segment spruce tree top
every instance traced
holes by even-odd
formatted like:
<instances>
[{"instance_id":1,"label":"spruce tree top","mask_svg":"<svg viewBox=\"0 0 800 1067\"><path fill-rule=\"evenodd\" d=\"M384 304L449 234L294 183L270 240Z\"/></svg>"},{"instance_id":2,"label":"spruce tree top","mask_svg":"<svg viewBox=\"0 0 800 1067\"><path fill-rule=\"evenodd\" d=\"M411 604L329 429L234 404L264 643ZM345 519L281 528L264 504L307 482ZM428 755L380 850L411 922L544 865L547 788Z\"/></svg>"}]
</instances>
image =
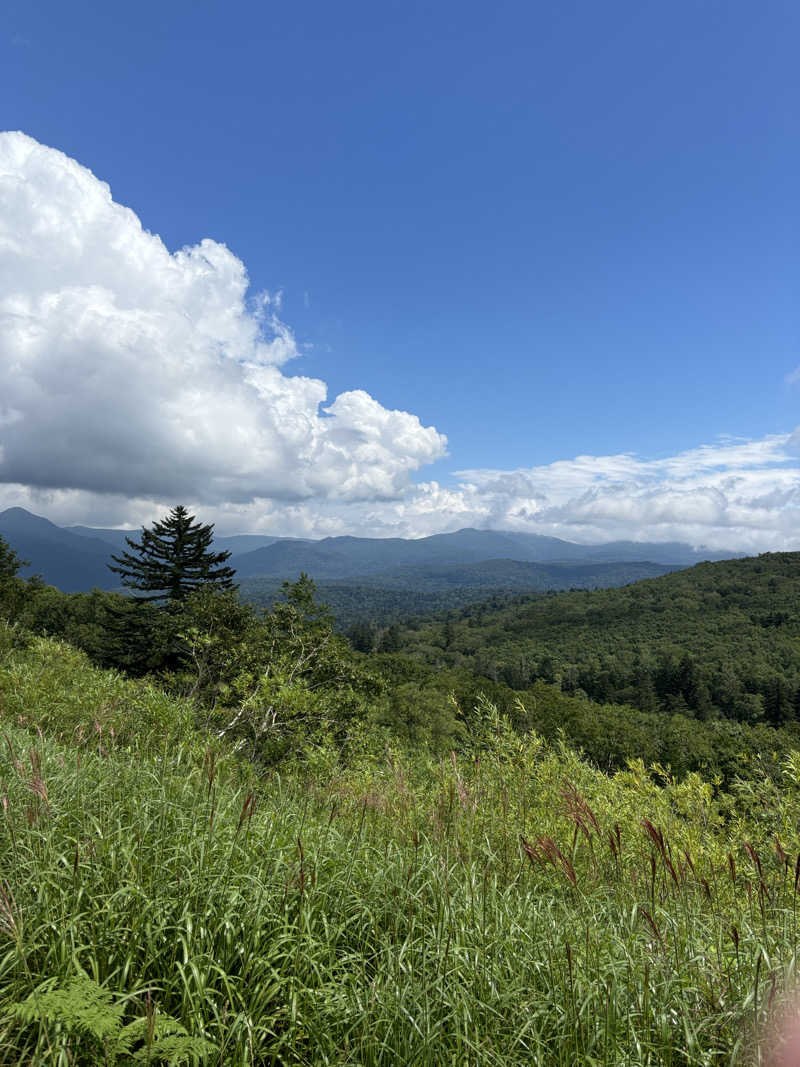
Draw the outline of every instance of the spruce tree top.
<instances>
[{"instance_id":1,"label":"spruce tree top","mask_svg":"<svg viewBox=\"0 0 800 1067\"><path fill-rule=\"evenodd\" d=\"M195 516L189 514L184 506L180 505L173 508L167 517L153 524L152 529L142 528L141 541L125 538L132 551L125 551L119 556L111 555L117 566L108 565L111 571L120 575L124 586L151 594L135 598L146 601L165 599L181 601L200 587L211 587L219 590L232 588L235 570L224 565L230 556L230 552L213 553L210 549L213 536L213 524L205 525L195 522Z\"/></svg>"}]
</instances>

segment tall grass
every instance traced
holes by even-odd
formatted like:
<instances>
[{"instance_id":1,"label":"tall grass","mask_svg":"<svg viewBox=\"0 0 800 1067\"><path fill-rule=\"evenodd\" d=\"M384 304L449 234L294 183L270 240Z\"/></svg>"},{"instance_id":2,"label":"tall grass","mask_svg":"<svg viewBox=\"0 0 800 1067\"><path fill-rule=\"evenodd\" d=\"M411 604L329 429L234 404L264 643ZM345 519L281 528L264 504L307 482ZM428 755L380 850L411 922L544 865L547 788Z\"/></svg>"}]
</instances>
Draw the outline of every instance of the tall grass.
<instances>
[{"instance_id":1,"label":"tall grass","mask_svg":"<svg viewBox=\"0 0 800 1067\"><path fill-rule=\"evenodd\" d=\"M721 1064L756 1062L758 1035L794 981L797 941L799 764L789 763L780 792L752 785L739 796L718 798L695 776L679 784L635 765L610 779L566 751L548 750L534 737L523 744L496 723L471 756L435 763L390 752L356 759L344 770L330 753L319 752L317 764L258 781L222 753L152 731L141 750L104 732L55 730L51 718L39 733L20 670L11 715L4 711L0 781L0 1064L92 1064L105 1062L103 1046L54 1018L26 1023L10 1010L37 991L64 988L82 974L124 1000L130 1018L156 1009L210 1044L204 1062L224 1064Z\"/></svg>"}]
</instances>

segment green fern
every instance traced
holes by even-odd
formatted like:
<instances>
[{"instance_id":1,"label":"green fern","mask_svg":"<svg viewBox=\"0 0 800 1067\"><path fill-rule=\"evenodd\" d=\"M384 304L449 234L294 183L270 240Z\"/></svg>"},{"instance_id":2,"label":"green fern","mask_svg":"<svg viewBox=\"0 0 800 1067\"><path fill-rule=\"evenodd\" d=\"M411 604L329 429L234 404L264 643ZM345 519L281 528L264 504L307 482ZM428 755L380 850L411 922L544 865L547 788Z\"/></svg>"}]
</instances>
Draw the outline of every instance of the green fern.
<instances>
[{"instance_id":1,"label":"green fern","mask_svg":"<svg viewBox=\"0 0 800 1067\"><path fill-rule=\"evenodd\" d=\"M86 974L71 979L64 987L58 987L50 980L23 1001L11 1006L8 1015L25 1026L55 1024L70 1035L93 1038L103 1048L104 1060L110 1065L136 1063L177 1065L201 1063L216 1046L204 1039L189 1035L185 1028L171 1016L150 1014L138 1018L123 1026L126 998L103 988Z\"/></svg>"}]
</instances>

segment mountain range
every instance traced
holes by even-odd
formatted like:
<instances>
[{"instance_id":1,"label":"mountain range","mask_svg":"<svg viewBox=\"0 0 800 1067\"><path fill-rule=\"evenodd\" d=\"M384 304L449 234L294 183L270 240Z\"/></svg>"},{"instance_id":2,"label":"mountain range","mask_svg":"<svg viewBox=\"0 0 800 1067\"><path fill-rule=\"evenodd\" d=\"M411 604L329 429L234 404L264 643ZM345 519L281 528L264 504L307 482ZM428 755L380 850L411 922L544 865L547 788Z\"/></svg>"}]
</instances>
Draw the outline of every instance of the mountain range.
<instances>
[{"instance_id":1,"label":"mountain range","mask_svg":"<svg viewBox=\"0 0 800 1067\"><path fill-rule=\"evenodd\" d=\"M215 548L229 551L239 579L258 577L295 580L302 571L317 580L355 580L373 585L444 588L512 586L516 588L541 588L545 579L547 587L568 588L572 585L608 585L687 567L701 561L734 558L735 552L711 552L678 542L657 543L622 541L593 545L583 545L543 535L467 528L455 532L414 539L341 536L312 540L246 534L215 537ZM46 582L66 592L117 588L120 582L108 568L111 554L124 549L126 535L136 538L139 532L83 526L62 527L15 506L0 513L0 534L30 566L22 573L39 573ZM623 568L602 566L621 563L647 565ZM543 564L548 564L548 575L541 573Z\"/></svg>"}]
</instances>

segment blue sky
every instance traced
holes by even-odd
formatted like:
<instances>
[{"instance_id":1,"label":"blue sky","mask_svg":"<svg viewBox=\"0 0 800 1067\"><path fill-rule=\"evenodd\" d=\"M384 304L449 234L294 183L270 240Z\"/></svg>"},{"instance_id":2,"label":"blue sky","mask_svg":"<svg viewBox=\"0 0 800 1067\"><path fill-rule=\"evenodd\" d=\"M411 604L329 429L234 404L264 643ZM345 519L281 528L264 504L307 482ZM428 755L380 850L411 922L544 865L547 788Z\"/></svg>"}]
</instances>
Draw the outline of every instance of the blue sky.
<instances>
[{"instance_id":1,"label":"blue sky","mask_svg":"<svg viewBox=\"0 0 800 1067\"><path fill-rule=\"evenodd\" d=\"M777 468L787 524L778 548L793 536L792 432L798 422L798 275L800 120L796 44L800 36L800 7L791 3L340 4L25 4L8 0L0 42L0 128L21 131L86 167L173 252L208 238L225 244L247 269L251 290L283 294L278 311L300 353L282 371L327 382L328 399L362 389L384 408L411 413L447 437L447 449L415 450L403 469L408 479L457 490L460 471L551 472L523 490L517 510L452 506L438 499L415 511L394 504L408 489L360 489L339 509L330 490L309 490L304 518L286 532L432 532L437 513L446 527L502 523L587 539L622 534L726 541L769 548L770 519L751 524L730 514L698 526L691 508L659 520L617 510L610 526L569 515L568 501L553 493L553 463L628 453L655 464L729 437L775 446L761 464ZM34 485L41 512L73 514L58 492L96 493L71 504L124 523L167 501L158 487L136 486L120 496L140 502L124 509L108 488L60 473L6 474L8 486ZM220 523L259 526L240 486L231 514ZM255 487L256 512L273 526L281 513L262 503L287 497ZM625 475L657 491L665 475ZM750 502L777 488L766 479Z\"/></svg>"}]
</instances>

